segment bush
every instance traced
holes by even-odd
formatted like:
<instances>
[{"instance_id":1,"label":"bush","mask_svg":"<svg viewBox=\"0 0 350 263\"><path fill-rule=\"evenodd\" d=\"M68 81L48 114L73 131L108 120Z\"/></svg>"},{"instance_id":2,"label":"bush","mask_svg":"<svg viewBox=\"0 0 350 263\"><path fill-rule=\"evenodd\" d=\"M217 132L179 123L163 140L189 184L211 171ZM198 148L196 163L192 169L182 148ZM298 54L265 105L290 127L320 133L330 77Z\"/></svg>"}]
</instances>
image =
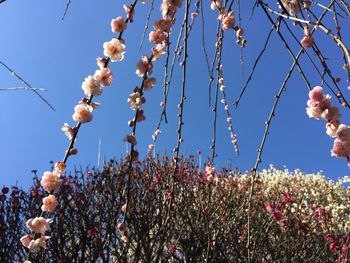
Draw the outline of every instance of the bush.
<instances>
[{"instance_id":1,"label":"bush","mask_svg":"<svg viewBox=\"0 0 350 263\"><path fill-rule=\"evenodd\" d=\"M129 162L110 160L101 171L96 170L76 171L74 175L64 176L59 197L59 205L53 217L48 245L48 249L29 254L31 262L215 262L247 262L247 226L249 195L253 176L224 169L217 171L210 169L203 171L196 165L193 156L188 159L180 159L181 165L175 174L174 195L171 188L171 176L174 172L172 162L166 156L159 160L148 158L143 161L138 161L131 173L131 201L126 228L128 240L123 239L123 207L125 203L124 190L129 179L124 172ZM252 262L343 262L350 260L348 235L350 228L349 214L350 210L349 190L343 187L343 181L334 182L326 179L320 174L305 174L300 171L279 170L272 167L262 171L256 179L254 192L251 199L250 232L250 250ZM17 187L3 187L0 204L1 219L0 238L0 254L1 262L23 262L27 256L26 248L20 243L20 237L27 232L25 221L40 214L41 201L45 194L35 173L34 184L27 193Z\"/></svg>"}]
</instances>

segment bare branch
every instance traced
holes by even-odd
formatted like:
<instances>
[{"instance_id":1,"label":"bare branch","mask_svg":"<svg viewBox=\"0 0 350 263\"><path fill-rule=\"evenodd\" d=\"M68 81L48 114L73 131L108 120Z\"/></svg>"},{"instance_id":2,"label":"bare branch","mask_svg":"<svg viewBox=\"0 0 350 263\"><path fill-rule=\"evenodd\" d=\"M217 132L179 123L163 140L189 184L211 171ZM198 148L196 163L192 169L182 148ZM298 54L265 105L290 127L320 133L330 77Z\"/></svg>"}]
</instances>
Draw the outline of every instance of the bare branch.
<instances>
[{"instance_id":1,"label":"bare branch","mask_svg":"<svg viewBox=\"0 0 350 263\"><path fill-rule=\"evenodd\" d=\"M21 77L14 71L3 62L1 60L0 63L3 66L14 76L23 84L27 87L27 89L32 91L46 104L54 111L55 111L55 109L43 96L39 94L38 89L33 88L30 84Z\"/></svg>"}]
</instances>

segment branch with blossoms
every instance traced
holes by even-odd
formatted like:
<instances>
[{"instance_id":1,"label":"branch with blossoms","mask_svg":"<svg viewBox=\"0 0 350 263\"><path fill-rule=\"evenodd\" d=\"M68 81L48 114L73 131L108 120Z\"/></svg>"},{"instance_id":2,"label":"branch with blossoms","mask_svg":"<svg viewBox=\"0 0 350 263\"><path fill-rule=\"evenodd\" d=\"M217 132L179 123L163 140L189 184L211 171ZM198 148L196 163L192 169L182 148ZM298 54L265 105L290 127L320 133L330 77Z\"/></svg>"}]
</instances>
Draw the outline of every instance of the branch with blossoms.
<instances>
[{"instance_id":1,"label":"branch with blossoms","mask_svg":"<svg viewBox=\"0 0 350 263\"><path fill-rule=\"evenodd\" d=\"M93 118L92 111L99 107L99 103L93 102L93 98L101 95L105 87L111 85L112 81L112 74L111 70L108 66L109 63L123 60L125 52L125 42L122 38L122 34L127 27L127 23L133 21L134 10L137 0L130 5L123 5L127 18L124 20L121 16L111 21L111 29L113 33L118 33L118 37L113 39L109 42L105 42L103 46L105 58L97 58L97 64L99 68L92 77L92 75L85 78L82 87L85 96L74 109L73 120L77 122L74 128L65 123L62 129L70 141L68 148L65 153L63 160L55 163L54 171L45 171L40 183L43 188L49 195L43 199L42 214L38 217L32 218L27 221L26 226L33 234L26 235L21 238L22 245L29 249L27 259L29 262L30 254L46 248L46 240L50 238L44 234L51 229L49 223L52 223L52 219L47 219L43 217L45 213L53 213L57 207L58 203L56 196L59 193L62 182L61 175L65 174L66 162L70 156L77 154L77 150L74 146L77 136L82 124L91 122Z\"/></svg>"},{"instance_id":2,"label":"branch with blossoms","mask_svg":"<svg viewBox=\"0 0 350 263\"><path fill-rule=\"evenodd\" d=\"M318 120L323 120L327 121L326 128L326 132L330 137L334 138L334 142L333 147L331 151L331 155L337 157L342 157L346 158L349 166L350 166L350 127L340 122L340 115L338 107L332 106L331 102L331 98L328 94L324 96L322 87L317 86L311 90L309 94L309 99L307 102L308 106L306 110L309 117L314 118Z\"/></svg>"},{"instance_id":3,"label":"branch with blossoms","mask_svg":"<svg viewBox=\"0 0 350 263\"><path fill-rule=\"evenodd\" d=\"M171 29L175 22L175 16L177 9L181 7L182 3L182 0L165 0L161 5L162 19L154 22L153 29L149 35L149 42L155 45L152 49L152 53L150 57L143 55L136 65L136 74L143 79L140 87L135 87L134 92L129 95L128 102L130 104L130 108L135 111L135 115L134 119L130 120L128 124L132 129L132 133L126 136L124 140L130 144L131 146L130 154L125 158L128 162L128 166L125 172L127 176L127 183L125 191L126 193L126 202L122 207L122 211L124 214L123 219L118 228L122 235L121 240L127 244L129 241L127 227L126 223L132 212L136 204L132 202L132 196L131 191L133 171L134 171L133 164L134 161L138 161L138 156L139 154L135 147L137 143L136 132L137 123L141 122L145 120L144 111L141 106L147 101L143 96L145 91L152 89L156 83L156 79L148 76L152 74L153 62L161 58L165 53L165 49L170 45L169 38L171 33Z\"/></svg>"}]
</instances>

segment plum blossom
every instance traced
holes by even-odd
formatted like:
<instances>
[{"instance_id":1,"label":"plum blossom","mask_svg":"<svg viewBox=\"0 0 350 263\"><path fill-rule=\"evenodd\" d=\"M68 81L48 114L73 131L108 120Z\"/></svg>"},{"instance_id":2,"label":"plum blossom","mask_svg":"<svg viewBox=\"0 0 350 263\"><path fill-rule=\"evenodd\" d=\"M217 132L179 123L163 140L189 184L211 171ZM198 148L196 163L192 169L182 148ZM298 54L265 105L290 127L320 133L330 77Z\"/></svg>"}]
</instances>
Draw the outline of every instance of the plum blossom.
<instances>
[{"instance_id":1,"label":"plum blossom","mask_svg":"<svg viewBox=\"0 0 350 263\"><path fill-rule=\"evenodd\" d=\"M329 135L331 137L336 137L337 135L337 131L340 124L341 123L337 120L333 120L335 121L331 121L326 124L326 131L327 135Z\"/></svg>"},{"instance_id":2,"label":"plum blossom","mask_svg":"<svg viewBox=\"0 0 350 263\"><path fill-rule=\"evenodd\" d=\"M28 246L29 250L32 252L36 252L40 250L41 248L46 249L46 240L50 238L49 236L41 236L41 237L34 240L31 240Z\"/></svg>"},{"instance_id":3,"label":"plum blossom","mask_svg":"<svg viewBox=\"0 0 350 263\"><path fill-rule=\"evenodd\" d=\"M346 157L350 155L350 141L343 141L339 139L335 139L332 150L331 151L331 155L337 157Z\"/></svg>"},{"instance_id":4,"label":"plum blossom","mask_svg":"<svg viewBox=\"0 0 350 263\"><path fill-rule=\"evenodd\" d=\"M142 103L142 98L139 92L135 92L131 94L130 94L128 98L128 102L130 105L131 109L135 110L140 108L143 102Z\"/></svg>"},{"instance_id":5,"label":"plum blossom","mask_svg":"<svg viewBox=\"0 0 350 263\"><path fill-rule=\"evenodd\" d=\"M41 185L44 189L46 191L50 193L50 192L55 191L53 192L58 192L60 186L62 182L60 177L58 173L55 171L51 172L49 171L44 172L44 173L40 183L41 183Z\"/></svg>"},{"instance_id":6,"label":"plum blossom","mask_svg":"<svg viewBox=\"0 0 350 263\"><path fill-rule=\"evenodd\" d=\"M97 57L96 60L96 62L98 66L100 69L105 68L107 61L107 59L105 58Z\"/></svg>"},{"instance_id":7,"label":"plum blossom","mask_svg":"<svg viewBox=\"0 0 350 263\"><path fill-rule=\"evenodd\" d=\"M92 115L92 111L93 109L90 105L84 104L78 104L74 109L75 112L74 113L72 116L73 120L74 120L81 123L86 123L91 121L93 117Z\"/></svg>"},{"instance_id":8,"label":"plum blossom","mask_svg":"<svg viewBox=\"0 0 350 263\"><path fill-rule=\"evenodd\" d=\"M124 139L124 141L125 141L135 146L137 143L136 137L135 136L130 134L131 135L126 135Z\"/></svg>"},{"instance_id":9,"label":"plum blossom","mask_svg":"<svg viewBox=\"0 0 350 263\"><path fill-rule=\"evenodd\" d=\"M112 39L112 40L103 44L104 51L104 55L109 57L110 58L112 62L119 61L123 60L124 58L125 51L125 47L124 43L121 42L124 42L118 39Z\"/></svg>"},{"instance_id":10,"label":"plum blossom","mask_svg":"<svg viewBox=\"0 0 350 263\"><path fill-rule=\"evenodd\" d=\"M230 13L224 15L222 18L222 28L223 30L227 30L234 27L235 21L233 11L228 12Z\"/></svg>"},{"instance_id":11,"label":"plum blossom","mask_svg":"<svg viewBox=\"0 0 350 263\"><path fill-rule=\"evenodd\" d=\"M166 40L166 34L165 36L164 31L160 30L154 30L150 32L149 37L149 42L154 44L158 44L161 43Z\"/></svg>"},{"instance_id":12,"label":"plum blossom","mask_svg":"<svg viewBox=\"0 0 350 263\"><path fill-rule=\"evenodd\" d=\"M103 91L100 86L100 82L97 80L92 76L87 76L82 84L82 88L84 92L85 95L89 97L92 96L97 96L101 95Z\"/></svg>"},{"instance_id":13,"label":"plum blossom","mask_svg":"<svg viewBox=\"0 0 350 263\"><path fill-rule=\"evenodd\" d=\"M340 124L337 130L337 131L336 135L339 140L344 141L349 141L350 143L350 127L346 125L342 124Z\"/></svg>"},{"instance_id":14,"label":"plum blossom","mask_svg":"<svg viewBox=\"0 0 350 263\"><path fill-rule=\"evenodd\" d=\"M112 81L112 73L110 69L108 68L101 68L100 70L96 70L94 75L93 78L100 83L100 85L104 87L107 86L111 85Z\"/></svg>"},{"instance_id":15,"label":"plum blossom","mask_svg":"<svg viewBox=\"0 0 350 263\"><path fill-rule=\"evenodd\" d=\"M56 162L55 165L54 170L59 174L63 174L65 173L66 165L64 162Z\"/></svg>"},{"instance_id":16,"label":"plum blossom","mask_svg":"<svg viewBox=\"0 0 350 263\"><path fill-rule=\"evenodd\" d=\"M173 19L176 12L176 6L169 3L169 1L163 1L161 5L161 10L162 16L164 19L171 20Z\"/></svg>"},{"instance_id":17,"label":"plum blossom","mask_svg":"<svg viewBox=\"0 0 350 263\"><path fill-rule=\"evenodd\" d=\"M130 5L128 5L124 4L123 7L124 10L126 14L128 20L130 20L130 22L133 22L134 10Z\"/></svg>"},{"instance_id":18,"label":"plum blossom","mask_svg":"<svg viewBox=\"0 0 350 263\"><path fill-rule=\"evenodd\" d=\"M71 128L67 123L64 123L63 127L61 129L68 138L70 140L72 140L73 137L75 133L76 133L75 128Z\"/></svg>"},{"instance_id":19,"label":"plum blossom","mask_svg":"<svg viewBox=\"0 0 350 263\"><path fill-rule=\"evenodd\" d=\"M308 48L312 47L314 42L313 39L312 34L309 27L306 24L304 27L304 36L302 40L300 41L300 45L301 44L303 48Z\"/></svg>"},{"instance_id":20,"label":"plum blossom","mask_svg":"<svg viewBox=\"0 0 350 263\"><path fill-rule=\"evenodd\" d=\"M33 238L31 235L26 235L22 237L21 238L20 240L21 242L24 247L28 247Z\"/></svg>"},{"instance_id":21,"label":"plum blossom","mask_svg":"<svg viewBox=\"0 0 350 263\"><path fill-rule=\"evenodd\" d=\"M281 0L284 7L289 13L290 15L295 16L300 10L299 5L301 4L299 0Z\"/></svg>"},{"instance_id":22,"label":"plum blossom","mask_svg":"<svg viewBox=\"0 0 350 263\"><path fill-rule=\"evenodd\" d=\"M167 47L163 44L157 44L156 46L152 48L152 60L157 60L161 58L165 53L165 47Z\"/></svg>"},{"instance_id":23,"label":"plum blossom","mask_svg":"<svg viewBox=\"0 0 350 263\"><path fill-rule=\"evenodd\" d=\"M37 217L35 218L30 219L26 222L26 226L33 232L41 234L44 234L45 232L50 230L50 226L49 225L52 221L51 219L47 219L42 217Z\"/></svg>"},{"instance_id":24,"label":"plum blossom","mask_svg":"<svg viewBox=\"0 0 350 263\"><path fill-rule=\"evenodd\" d=\"M156 83L156 79L154 78L149 78L144 81L144 85L143 87L145 91L152 89L155 85Z\"/></svg>"},{"instance_id":25,"label":"plum blossom","mask_svg":"<svg viewBox=\"0 0 350 263\"><path fill-rule=\"evenodd\" d=\"M120 16L115 19L112 19L111 22L111 28L112 32L116 32L115 33L124 31L127 27L127 25L123 18Z\"/></svg>"},{"instance_id":26,"label":"plum blossom","mask_svg":"<svg viewBox=\"0 0 350 263\"><path fill-rule=\"evenodd\" d=\"M138 62L136 66L136 73L139 77L143 77L147 74L148 75L152 74L152 71L153 65L149 58L146 56L144 54Z\"/></svg>"},{"instance_id":27,"label":"plum blossom","mask_svg":"<svg viewBox=\"0 0 350 263\"><path fill-rule=\"evenodd\" d=\"M215 10L221 8L222 2L222 0L212 0L211 3L210 7L211 7L212 10Z\"/></svg>"},{"instance_id":28,"label":"plum blossom","mask_svg":"<svg viewBox=\"0 0 350 263\"><path fill-rule=\"evenodd\" d=\"M43 205L41 207L42 211L49 212L53 212L56 208L58 204L58 202L55 196L56 195L50 195L44 198L43 199Z\"/></svg>"},{"instance_id":29,"label":"plum blossom","mask_svg":"<svg viewBox=\"0 0 350 263\"><path fill-rule=\"evenodd\" d=\"M313 46L314 40L313 42L313 37L309 36L305 36L301 39L300 44L301 44L303 48L309 48Z\"/></svg>"}]
</instances>

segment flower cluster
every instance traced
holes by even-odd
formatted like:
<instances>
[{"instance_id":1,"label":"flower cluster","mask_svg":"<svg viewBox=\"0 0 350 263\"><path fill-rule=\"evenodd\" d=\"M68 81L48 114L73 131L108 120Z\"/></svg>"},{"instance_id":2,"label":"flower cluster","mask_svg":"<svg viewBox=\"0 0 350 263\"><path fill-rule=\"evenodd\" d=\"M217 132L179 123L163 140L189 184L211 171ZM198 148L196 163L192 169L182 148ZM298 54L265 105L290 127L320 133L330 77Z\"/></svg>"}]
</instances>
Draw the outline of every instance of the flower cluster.
<instances>
[{"instance_id":1,"label":"flower cluster","mask_svg":"<svg viewBox=\"0 0 350 263\"><path fill-rule=\"evenodd\" d=\"M226 9L227 8L222 6L222 0L211 0L211 4L210 6L212 10L219 10L220 14L219 14L218 18L221 22L222 29L225 31L232 29L237 33L235 33L237 40L236 38L236 42L239 46L244 47L247 43L246 39L243 38L244 32L243 28L239 27L240 26L235 26L235 21L234 12L231 10L227 11Z\"/></svg>"},{"instance_id":2,"label":"flower cluster","mask_svg":"<svg viewBox=\"0 0 350 263\"><path fill-rule=\"evenodd\" d=\"M300 42L300 44L301 44L303 48L308 48L312 47L312 46L314 42L310 29L308 25L305 25L304 28L304 36Z\"/></svg>"},{"instance_id":3,"label":"flower cluster","mask_svg":"<svg viewBox=\"0 0 350 263\"><path fill-rule=\"evenodd\" d=\"M340 122L340 115L338 107L332 106L331 101L331 97L328 95L324 96L322 87L316 86L309 94L309 99L307 103L308 107L306 109L307 113L310 118L314 118L318 120L322 119L327 121L326 128L326 132L330 137L335 138L332 150L331 151L332 156L339 157L346 157L349 161L350 151L350 127Z\"/></svg>"}]
</instances>

